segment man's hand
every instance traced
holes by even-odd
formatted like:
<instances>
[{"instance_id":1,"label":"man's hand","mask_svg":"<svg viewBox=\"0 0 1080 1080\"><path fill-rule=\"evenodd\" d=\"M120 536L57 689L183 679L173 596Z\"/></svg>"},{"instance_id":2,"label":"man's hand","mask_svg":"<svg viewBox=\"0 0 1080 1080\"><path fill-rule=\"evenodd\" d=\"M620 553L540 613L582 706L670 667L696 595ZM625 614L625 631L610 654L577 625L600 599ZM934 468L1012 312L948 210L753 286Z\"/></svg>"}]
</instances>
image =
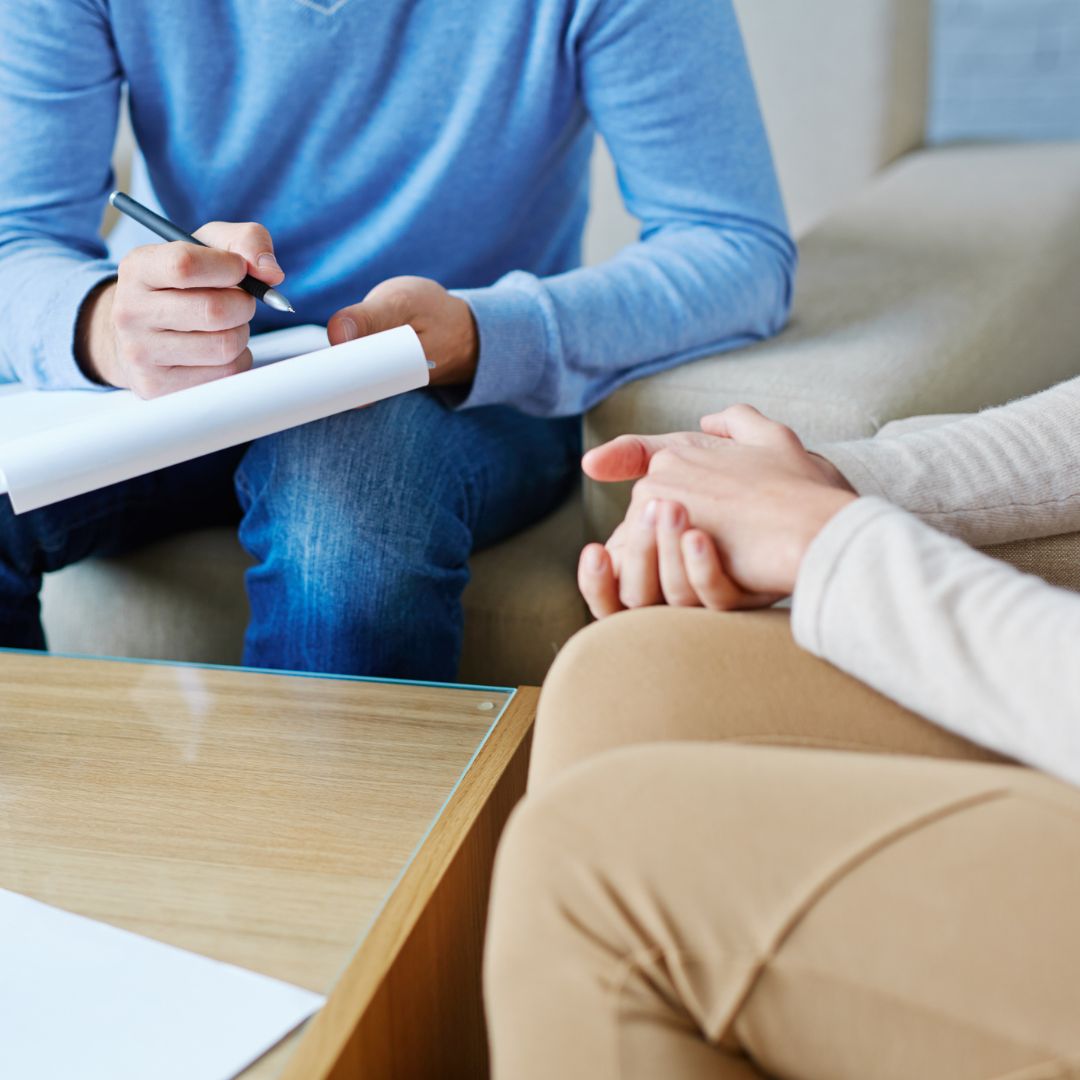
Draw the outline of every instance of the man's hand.
<instances>
[{"instance_id":1,"label":"man's hand","mask_svg":"<svg viewBox=\"0 0 1080 1080\"><path fill-rule=\"evenodd\" d=\"M247 273L275 287L285 278L274 257L272 240L262 225L215 222L203 226L194 235L209 247L176 242L150 245L134 249L120 262L117 280L90 295L81 314L77 346L78 360L88 376L107 385L130 388L142 398L154 397L245 370L253 363L248 347L249 323L255 311L256 299L235 287Z\"/></svg>"},{"instance_id":2,"label":"man's hand","mask_svg":"<svg viewBox=\"0 0 1080 1080\"><path fill-rule=\"evenodd\" d=\"M583 594L597 618L627 608L664 602L680 606L700 604L717 609L763 606L791 593L805 550L826 522L855 495L838 470L823 458L807 452L793 431L766 418L749 406L737 406L702 420L703 432L656 436L624 436L586 454L582 467L594 480L638 479L628 515L606 546L590 545L582 554L578 579Z\"/></svg>"},{"instance_id":3,"label":"man's hand","mask_svg":"<svg viewBox=\"0 0 1080 1080\"><path fill-rule=\"evenodd\" d=\"M431 374L432 385L450 385L470 382L475 372L478 358L478 335L471 309L465 301L453 296L437 282L421 277L397 277L386 280L371 290L362 302L342 309L331 318L328 327L330 344L337 344L408 324L416 331L427 359L436 365Z\"/></svg>"}]
</instances>

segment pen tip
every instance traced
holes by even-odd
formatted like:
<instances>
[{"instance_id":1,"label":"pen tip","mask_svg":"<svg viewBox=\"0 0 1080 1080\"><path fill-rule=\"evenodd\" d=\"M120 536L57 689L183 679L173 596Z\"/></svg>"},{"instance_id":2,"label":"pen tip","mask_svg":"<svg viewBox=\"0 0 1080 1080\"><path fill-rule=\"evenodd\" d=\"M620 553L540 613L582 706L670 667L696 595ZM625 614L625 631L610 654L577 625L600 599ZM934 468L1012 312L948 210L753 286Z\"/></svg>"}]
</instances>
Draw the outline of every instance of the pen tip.
<instances>
[{"instance_id":1,"label":"pen tip","mask_svg":"<svg viewBox=\"0 0 1080 1080\"><path fill-rule=\"evenodd\" d=\"M275 289L271 288L267 288L262 296L262 300L270 307L281 312L295 313L295 310L290 301Z\"/></svg>"}]
</instances>

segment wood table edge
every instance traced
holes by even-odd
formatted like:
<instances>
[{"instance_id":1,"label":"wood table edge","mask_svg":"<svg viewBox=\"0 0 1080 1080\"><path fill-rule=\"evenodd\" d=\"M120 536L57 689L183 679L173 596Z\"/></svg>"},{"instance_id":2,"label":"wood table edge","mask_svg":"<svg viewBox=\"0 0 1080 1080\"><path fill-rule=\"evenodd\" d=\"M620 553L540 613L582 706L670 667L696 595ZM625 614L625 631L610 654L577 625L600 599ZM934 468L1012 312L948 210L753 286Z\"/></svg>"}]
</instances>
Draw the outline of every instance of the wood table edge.
<instances>
[{"instance_id":1,"label":"wood table edge","mask_svg":"<svg viewBox=\"0 0 1080 1080\"><path fill-rule=\"evenodd\" d=\"M459 783L424 842L331 991L325 1004L306 1026L281 1075L281 1080L294 1080L357 1075L345 1060L367 1013L384 987L395 963L479 821L501 781L508 788L491 829L489 858L510 808L523 793L528 751L540 688L527 686L518 688L465 774L468 781Z\"/></svg>"}]
</instances>

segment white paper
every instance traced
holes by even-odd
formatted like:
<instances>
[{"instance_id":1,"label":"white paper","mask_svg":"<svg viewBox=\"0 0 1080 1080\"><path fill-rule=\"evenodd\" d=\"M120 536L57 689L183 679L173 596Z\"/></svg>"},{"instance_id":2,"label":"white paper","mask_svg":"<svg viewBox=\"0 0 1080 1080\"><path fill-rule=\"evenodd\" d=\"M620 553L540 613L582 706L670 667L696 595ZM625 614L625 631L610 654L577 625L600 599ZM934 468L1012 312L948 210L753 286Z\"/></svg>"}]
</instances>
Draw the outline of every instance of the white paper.
<instances>
[{"instance_id":1,"label":"white paper","mask_svg":"<svg viewBox=\"0 0 1080 1080\"><path fill-rule=\"evenodd\" d=\"M325 329L300 326L254 338L251 345L257 364L251 371L143 402L127 391L28 391L18 387L0 387L0 493L7 491L17 514L426 385L429 380L427 361L415 332L406 326L333 347L326 346Z\"/></svg>"},{"instance_id":2,"label":"white paper","mask_svg":"<svg viewBox=\"0 0 1080 1080\"><path fill-rule=\"evenodd\" d=\"M24 1080L148 1080L231 1080L321 1007L326 999L312 992L57 909L21 895L0 889L0 1077Z\"/></svg>"}]
</instances>

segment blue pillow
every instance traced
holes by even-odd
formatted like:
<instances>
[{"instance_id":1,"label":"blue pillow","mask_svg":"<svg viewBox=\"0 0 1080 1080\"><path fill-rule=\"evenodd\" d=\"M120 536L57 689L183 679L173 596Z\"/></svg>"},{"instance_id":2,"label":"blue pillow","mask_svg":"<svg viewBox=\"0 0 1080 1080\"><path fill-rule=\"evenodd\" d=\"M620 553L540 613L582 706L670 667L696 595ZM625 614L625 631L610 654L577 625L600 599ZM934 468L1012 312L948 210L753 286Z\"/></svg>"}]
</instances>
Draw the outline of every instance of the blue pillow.
<instances>
[{"instance_id":1,"label":"blue pillow","mask_svg":"<svg viewBox=\"0 0 1080 1080\"><path fill-rule=\"evenodd\" d=\"M1080 0L936 0L930 112L927 137L929 142L993 139L1080 139Z\"/></svg>"}]
</instances>

